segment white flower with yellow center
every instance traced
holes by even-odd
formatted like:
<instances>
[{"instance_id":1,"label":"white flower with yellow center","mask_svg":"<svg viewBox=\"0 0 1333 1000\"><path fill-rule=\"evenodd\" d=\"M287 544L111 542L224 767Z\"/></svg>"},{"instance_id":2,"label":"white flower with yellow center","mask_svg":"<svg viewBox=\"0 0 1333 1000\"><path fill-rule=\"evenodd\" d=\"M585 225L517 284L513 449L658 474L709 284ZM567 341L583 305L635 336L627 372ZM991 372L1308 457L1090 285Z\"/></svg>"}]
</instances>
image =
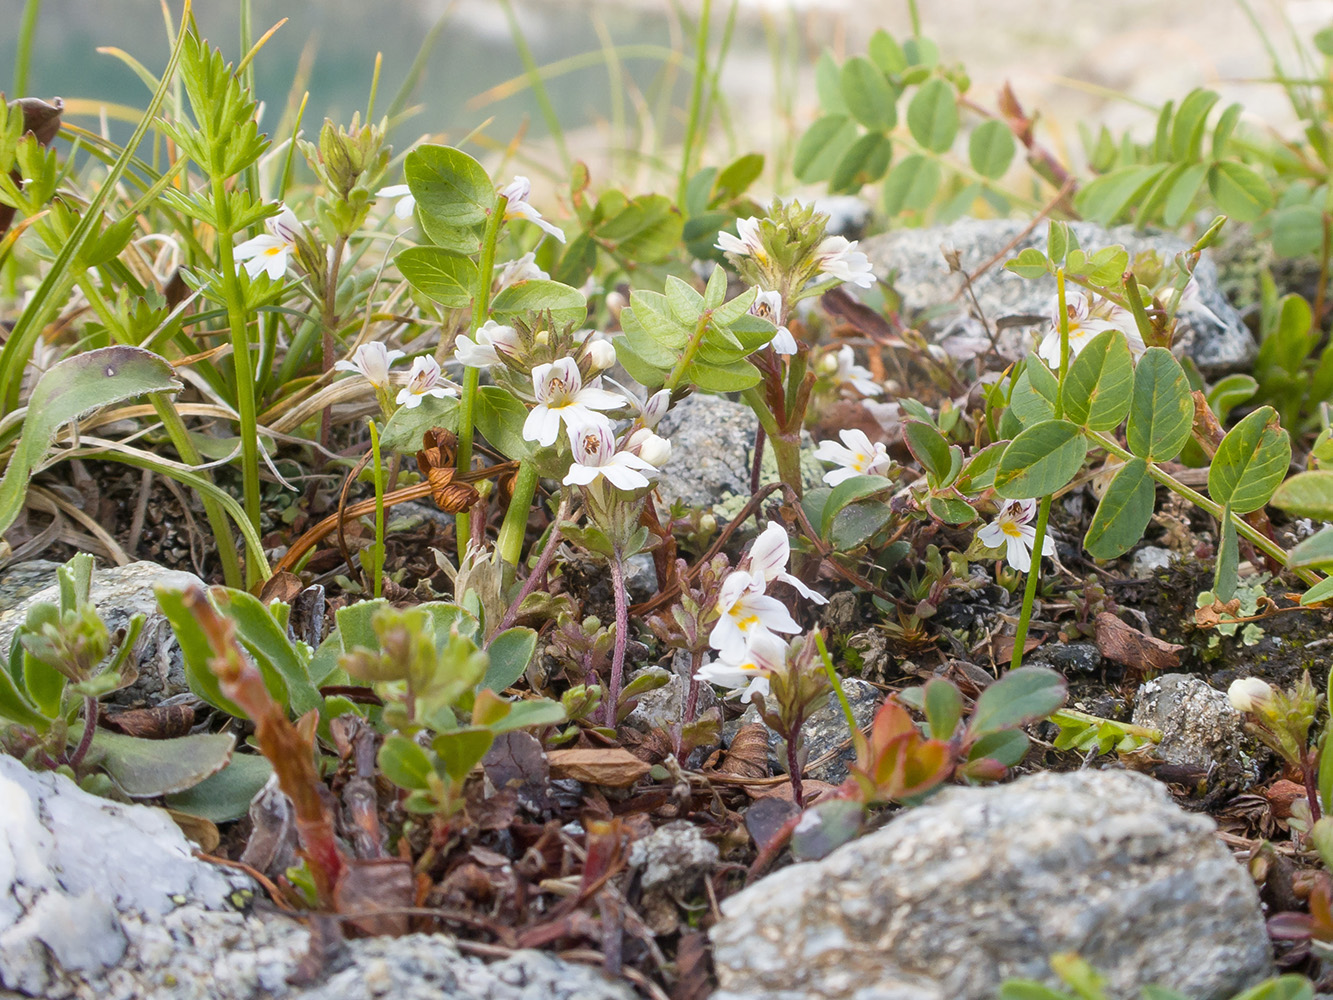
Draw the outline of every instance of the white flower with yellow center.
<instances>
[{"instance_id":1,"label":"white flower with yellow center","mask_svg":"<svg viewBox=\"0 0 1333 1000\"><path fill-rule=\"evenodd\" d=\"M844 236L828 236L820 243L816 251L821 271L844 282L864 288L869 288L876 284L872 266L866 254L856 249L858 241L848 241Z\"/></svg>"},{"instance_id":2,"label":"white flower with yellow center","mask_svg":"<svg viewBox=\"0 0 1333 1000\"><path fill-rule=\"evenodd\" d=\"M651 481L644 473L655 474L657 470L648 462L627 450L617 450L611 429L605 420L567 427L574 461L562 482L566 485L589 485L603 477L614 487L627 491L648 487Z\"/></svg>"},{"instance_id":3,"label":"white flower with yellow center","mask_svg":"<svg viewBox=\"0 0 1333 1000\"><path fill-rule=\"evenodd\" d=\"M492 320L487 320L472 337L461 335L455 340L454 359L467 367L486 368L502 362L501 355L514 356L520 348L519 338L515 328L499 324Z\"/></svg>"},{"instance_id":4,"label":"white flower with yellow center","mask_svg":"<svg viewBox=\"0 0 1333 1000\"><path fill-rule=\"evenodd\" d=\"M838 432L843 445L827 440L820 442L814 454L815 459L835 464L840 467L826 472L823 478L826 484L834 486L857 476L886 476L890 468L891 461L884 444L880 442L872 443L864 431L857 429L846 429Z\"/></svg>"},{"instance_id":5,"label":"white flower with yellow center","mask_svg":"<svg viewBox=\"0 0 1333 1000\"><path fill-rule=\"evenodd\" d=\"M1006 548L1006 561L1018 572L1028 572L1031 567L1031 556L1036 537L1036 528L1030 523L1036 515L1039 503L1034 498L1008 502L999 512L993 522L977 531L977 539L990 548ZM1042 555L1053 557L1056 553L1052 539L1048 533L1043 540Z\"/></svg>"},{"instance_id":6,"label":"white flower with yellow center","mask_svg":"<svg viewBox=\"0 0 1333 1000\"><path fill-rule=\"evenodd\" d=\"M736 219L737 237L725 232L719 232L715 248L727 252L752 257L759 263L767 263L768 257L760 237L760 220L754 216L746 219Z\"/></svg>"},{"instance_id":7,"label":"white flower with yellow center","mask_svg":"<svg viewBox=\"0 0 1333 1000\"><path fill-rule=\"evenodd\" d=\"M1130 350L1136 358L1144 353L1146 347L1131 313L1113 304L1103 304L1094 309L1090 295L1077 292L1066 300L1066 313L1068 318L1069 357L1070 363L1090 341L1107 330L1120 330L1125 336ZM1058 298L1053 305L1050 327L1037 348L1037 355L1054 371L1059 369L1061 340Z\"/></svg>"},{"instance_id":8,"label":"white flower with yellow center","mask_svg":"<svg viewBox=\"0 0 1333 1000\"><path fill-rule=\"evenodd\" d=\"M779 632L792 634L799 633L801 629L781 602L765 594L763 577L738 569L729 574L722 583L716 607L720 617L709 635L710 646L720 651L723 656L733 660L742 657L756 636L763 633Z\"/></svg>"},{"instance_id":9,"label":"white flower with yellow center","mask_svg":"<svg viewBox=\"0 0 1333 1000\"><path fill-rule=\"evenodd\" d=\"M743 689L739 701L749 702L755 693L768 696L771 676L785 669L788 647L784 641L770 632L758 632L753 635L751 643L743 648L738 655L728 657L724 655L702 666L694 675L695 679L730 689Z\"/></svg>"},{"instance_id":10,"label":"white flower with yellow center","mask_svg":"<svg viewBox=\"0 0 1333 1000\"><path fill-rule=\"evenodd\" d=\"M875 381L871 372L863 366L856 364L854 351L851 346L845 345L838 349L835 359L836 367L832 373L834 380L840 385L850 385L864 396L878 396L883 392L882 387Z\"/></svg>"},{"instance_id":11,"label":"white flower with yellow center","mask_svg":"<svg viewBox=\"0 0 1333 1000\"><path fill-rule=\"evenodd\" d=\"M439 363L432 356L420 356L415 359L409 372L408 382L399 392L395 402L408 409L413 409L420 405L424 397L429 396L437 398L457 395L457 389L443 378Z\"/></svg>"},{"instance_id":12,"label":"white flower with yellow center","mask_svg":"<svg viewBox=\"0 0 1333 1000\"><path fill-rule=\"evenodd\" d=\"M517 219L522 219L533 223L562 243L567 240L562 230L544 219L540 212L527 201L531 191L531 183L527 177L519 175L508 185L501 192L507 199L503 220L507 222Z\"/></svg>"},{"instance_id":13,"label":"white flower with yellow center","mask_svg":"<svg viewBox=\"0 0 1333 1000\"><path fill-rule=\"evenodd\" d=\"M271 280L278 280L285 274L291 255L295 252L297 239L302 229L301 223L290 209L284 207L278 216L266 219L267 234L255 237L236 246L233 251L234 258L239 266L243 266L250 278L255 279L261 273L266 273Z\"/></svg>"},{"instance_id":14,"label":"white flower with yellow center","mask_svg":"<svg viewBox=\"0 0 1333 1000\"><path fill-rule=\"evenodd\" d=\"M740 567L762 582L764 589L770 583L778 581L790 584L804 597L818 604L827 604L827 599L809 588L794 576L786 572L790 557L790 542L787 533L777 521L770 521L756 539L745 559L741 562Z\"/></svg>"},{"instance_id":15,"label":"white flower with yellow center","mask_svg":"<svg viewBox=\"0 0 1333 1000\"><path fill-rule=\"evenodd\" d=\"M623 405L622 397L599 387L597 379L585 387L577 363L567 356L554 362L538 365L532 370L532 377L536 404L527 417L523 429L523 437L544 446L552 445L558 437L562 420L567 427L593 423L609 424L609 419L597 411L617 408Z\"/></svg>"},{"instance_id":16,"label":"white flower with yellow center","mask_svg":"<svg viewBox=\"0 0 1333 1000\"><path fill-rule=\"evenodd\" d=\"M341 360L335 363L334 370L354 372L361 375L377 389L386 391L389 386L389 369L395 360L404 356L404 352L400 350L389 351L384 344L372 341L360 345L353 354L351 360Z\"/></svg>"}]
</instances>

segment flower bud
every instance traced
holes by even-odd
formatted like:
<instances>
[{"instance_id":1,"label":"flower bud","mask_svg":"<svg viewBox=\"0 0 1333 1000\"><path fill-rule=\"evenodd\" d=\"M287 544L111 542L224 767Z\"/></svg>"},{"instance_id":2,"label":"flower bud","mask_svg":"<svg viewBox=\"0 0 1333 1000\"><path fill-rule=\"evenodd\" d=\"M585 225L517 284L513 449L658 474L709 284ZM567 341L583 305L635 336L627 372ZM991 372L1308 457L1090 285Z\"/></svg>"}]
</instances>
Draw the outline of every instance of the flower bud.
<instances>
[{"instance_id":1,"label":"flower bud","mask_svg":"<svg viewBox=\"0 0 1333 1000\"><path fill-rule=\"evenodd\" d=\"M640 458L657 468L662 468L670 458L672 450L671 441L650 432L645 440L639 445L638 452Z\"/></svg>"},{"instance_id":2,"label":"flower bud","mask_svg":"<svg viewBox=\"0 0 1333 1000\"><path fill-rule=\"evenodd\" d=\"M1232 706L1238 711L1244 713L1257 711L1261 704L1272 699L1274 692L1270 685L1261 679L1253 677L1245 677L1235 681L1229 686L1227 694Z\"/></svg>"},{"instance_id":3,"label":"flower bud","mask_svg":"<svg viewBox=\"0 0 1333 1000\"><path fill-rule=\"evenodd\" d=\"M612 317L619 322L621 312L628 304L625 296L617 291L611 291L606 294L605 301L606 306Z\"/></svg>"},{"instance_id":4,"label":"flower bud","mask_svg":"<svg viewBox=\"0 0 1333 1000\"><path fill-rule=\"evenodd\" d=\"M601 371L611 368L616 362L616 352L614 346L607 340L590 340L586 347L587 355L594 371Z\"/></svg>"},{"instance_id":5,"label":"flower bud","mask_svg":"<svg viewBox=\"0 0 1333 1000\"><path fill-rule=\"evenodd\" d=\"M641 419L644 426L650 429L655 428L670 407L670 390L663 389L649 397L642 409Z\"/></svg>"}]
</instances>

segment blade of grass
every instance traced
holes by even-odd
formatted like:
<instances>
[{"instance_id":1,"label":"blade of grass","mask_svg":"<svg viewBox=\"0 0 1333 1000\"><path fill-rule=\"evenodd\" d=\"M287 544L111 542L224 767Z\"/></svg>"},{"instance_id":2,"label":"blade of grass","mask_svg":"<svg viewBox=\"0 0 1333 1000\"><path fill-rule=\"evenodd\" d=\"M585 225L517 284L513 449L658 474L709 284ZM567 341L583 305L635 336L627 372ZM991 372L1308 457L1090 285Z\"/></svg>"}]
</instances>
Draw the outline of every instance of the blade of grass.
<instances>
[{"instance_id":1,"label":"blade of grass","mask_svg":"<svg viewBox=\"0 0 1333 1000\"><path fill-rule=\"evenodd\" d=\"M15 59L12 96L16 99L27 96L28 83L33 45L41 7L41 0L26 0L19 28Z\"/></svg>"},{"instance_id":2,"label":"blade of grass","mask_svg":"<svg viewBox=\"0 0 1333 1000\"><path fill-rule=\"evenodd\" d=\"M500 0L509 25L512 38L549 131L556 145L565 173L569 172L571 164L562 126L550 98L541 69L537 65L509 0ZM705 0L706 5L711 0Z\"/></svg>"}]
</instances>

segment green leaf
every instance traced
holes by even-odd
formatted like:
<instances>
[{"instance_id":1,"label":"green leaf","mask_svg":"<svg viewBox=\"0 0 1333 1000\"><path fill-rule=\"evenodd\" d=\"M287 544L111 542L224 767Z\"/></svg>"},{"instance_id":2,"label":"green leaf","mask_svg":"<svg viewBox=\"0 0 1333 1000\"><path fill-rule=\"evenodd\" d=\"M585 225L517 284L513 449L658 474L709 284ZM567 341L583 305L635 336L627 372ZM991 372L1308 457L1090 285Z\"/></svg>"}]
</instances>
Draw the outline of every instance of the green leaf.
<instances>
[{"instance_id":1,"label":"green leaf","mask_svg":"<svg viewBox=\"0 0 1333 1000\"><path fill-rule=\"evenodd\" d=\"M528 409L507 390L497 386L481 386L476 397L474 416L477 429L492 446L510 459L522 459L530 456L537 446L523 437L522 430L528 415Z\"/></svg>"},{"instance_id":2,"label":"green leaf","mask_svg":"<svg viewBox=\"0 0 1333 1000\"><path fill-rule=\"evenodd\" d=\"M761 378L759 371L750 363L744 359L725 365L711 365L691 364L686 370L686 378L702 390L716 393L739 392L758 384Z\"/></svg>"},{"instance_id":3,"label":"green leaf","mask_svg":"<svg viewBox=\"0 0 1333 1000\"><path fill-rule=\"evenodd\" d=\"M819 802L803 814L803 819L791 836L791 849L794 857L800 861L813 861L825 857L838 847L851 841L859 832L865 817L865 806L860 802L850 799L827 798Z\"/></svg>"},{"instance_id":4,"label":"green leaf","mask_svg":"<svg viewBox=\"0 0 1333 1000\"><path fill-rule=\"evenodd\" d=\"M1000 987L997 1000L1078 1000L1070 994L1053 989L1037 981L1011 979L1003 983Z\"/></svg>"},{"instance_id":5,"label":"green leaf","mask_svg":"<svg viewBox=\"0 0 1333 1000\"><path fill-rule=\"evenodd\" d=\"M530 699L513 702L509 711L504 717L490 724L488 728L496 735L513 730L535 728L560 724L567 719L565 709L560 703L547 699Z\"/></svg>"},{"instance_id":6,"label":"green leaf","mask_svg":"<svg viewBox=\"0 0 1333 1000\"><path fill-rule=\"evenodd\" d=\"M947 741L953 738L959 721L962 715L962 701L960 692L954 684L942 678L932 678L924 687L924 710L930 729L931 737L938 740Z\"/></svg>"},{"instance_id":7,"label":"green leaf","mask_svg":"<svg viewBox=\"0 0 1333 1000\"><path fill-rule=\"evenodd\" d=\"M973 454L963 467L955 484L960 491L966 494L975 493L993 486L995 475L1008 442L996 442Z\"/></svg>"},{"instance_id":8,"label":"green leaf","mask_svg":"<svg viewBox=\"0 0 1333 1000\"><path fill-rule=\"evenodd\" d=\"M470 304L473 290L477 283L477 266L470 258L436 246L415 246L399 251L393 262L403 276L412 286L440 304L450 308L464 308Z\"/></svg>"},{"instance_id":9,"label":"green leaf","mask_svg":"<svg viewBox=\"0 0 1333 1000\"><path fill-rule=\"evenodd\" d=\"M925 472L931 485L937 488L946 485L952 468L952 458L948 442L934 427L921 421L910 420L903 422L903 436L909 450Z\"/></svg>"},{"instance_id":10,"label":"green leaf","mask_svg":"<svg viewBox=\"0 0 1333 1000\"><path fill-rule=\"evenodd\" d=\"M558 327L582 324L587 318L587 304L583 294L576 289L558 282L538 279L534 279L503 289L491 303L491 316L498 322L504 323L515 318L528 318L531 314L549 312L553 323Z\"/></svg>"},{"instance_id":11,"label":"green leaf","mask_svg":"<svg viewBox=\"0 0 1333 1000\"><path fill-rule=\"evenodd\" d=\"M885 181L883 191L886 212L891 216L907 211L922 211L929 207L940 185L942 173L938 163L922 155L911 155L893 167Z\"/></svg>"},{"instance_id":12,"label":"green leaf","mask_svg":"<svg viewBox=\"0 0 1333 1000\"><path fill-rule=\"evenodd\" d=\"M1227 146L1244 109L1239 103L1233 103L1227 107L1219 118L1213 134L1213 145L1212 154L1215 159L1223 159L1227 154Z\"/></svg>"},{"instance_id":13,"label":"green leaf","mask_svg":"<svg viewBox=\"0 0 1333 1000\"><path fill-rule=\"evenodd\" d=\"M219 772L230 760L236 737L229 733L200 733L166 740L147 740L99 729L94 735L91 753L95 755L100 765L124 793L132 798L149 798L182 791ZM71 727L71 738L77 740L82 730L82 723Z\"/></svg>"},{"instance_id":14,"label":"green leaf","mask_svg":"<svg viewBox=\"0 0 1333 1000\"><path fill-rule=\"evenodd\" d=\"M1269 979L1234 996L1231 1000L1312 1000L1315 995L1313 987L1305 976L1297 974L1288 974L1280 977Z\"/></svg>"},{"instance_id":15,"label":"green leaf","mask_svg":"<svg viewBox=\"0 0 1333 1000\"><path fill-rule=\"evenodd\" d=\"M1313 470L1300 473L1288 479L1277 488L1271 500L1273 505L1297 517L1308 517L1318 521L1333 521L1333 470Z\"/></svg>"},{"instance_id":16,"label":"green leaf","mask_svg":"<svg viewBox=\"0 0 1333 1000\"><path fill-rule=\"evenodd\" d=\"M1209 389L1207 395L1208 403L1219 420L1224 422L1233 408L1248 401L1258 392L1259 384L1251 375L1233 374L1222 378Z\"/></svg>"},{"instance_id":17,"label":"green leaf","mask_svg":"<svg viewBox=\"0 0 1333 1000\"><path fill-rule=\"evenodd\" d=\"M840 76L840 86L843 99L850 113L861 125L874 132L887 132L896 125L897 118L894 94L884 74L874 63L863 57L852 57L843 65Z\"/></svg>"},{"instance_id":18,"label":"green leaf","mask_svg":"<svg viewBox=\"0 0 1333 1000\"><path fill-rule=\"evenodd\" d=\"M222 694L219 680L208 665L213 656L213 651L206 637L184 604L182 592L169 590L158 586L155 590L159 606L170 624L182 653L183 667L190 690L210 705L238 718L246 718L244 711Z\"/></svg>"},{"instance_id":19,"label":"green leaf","mask_svg":"<svg viewBox=\"0 0 1333 1000\"><path fill-rule=\"evenodd\" d=\"M907 118L908 127L914 139L922 146L931 151L939 153L948 151L952 145L959 129L959 119L954 88L951 84L942 78L936 77L922 85L909 103Z\"/></svg>"},{"instance_id":20,"label":"green leaf","mask_svg":"<svg viewBox=\"0 0 1333 1000\"><path fill-rule=\"evenodd\" d=\"M1197 88L1183 99L1173 121L1171 131L1171 157L1177 161L1195 161L1201 154L1207 116L1212 107L1220 98L1216 92L1202 88Z\"/></svg>"},{"instance_id":21,"label":"green leaf","mask_svg":"<svg viewBox=\"0 0 1333 1000\"><path fill-rule=\"evenodd\" d=\"M1075 198L1075 206L1086 219L1109 225L1117 219L1142 191L1146 190L1167 167L1160 165L1131 165L1118 168L1098 178L1081 189Z\"/></svg>"},{"instance_id":22,"label":"green leaf","mask_svg":"<svg viewBox=\"0 0 1333 1000\"><path fill-rule=\"evenodd\" d=\"M1299 258L1318 252L1322 246L1325 228L1323 211L1309 204L1290 206L1278 209L1272 216L1273 235L1272 240L1273 251L1281 258Z\"/></svg>"},{"instance_id":23,"label":"green leaf","mask_svg":"<svg viewBox=\"0 0 1333 1000\"><path fill-rule=\"evenodd\" d=\"M850 505L893 489L894 485L893 481L881 476L854 476L838 484L829 495L824 506L820 523L820 536L828 540L837 515Z\"/></svg>"},{"instance_id":24,"label":"green leaf","mask_svg":"<svg viewBox=\"0 0 1333 1000\"><path fill-rule=\"evenodd\" d=\"M1285 476L1292 455L1288 433L1281 428L1275 409L1265 406L1250 413L1226 434L1211 462L1208 478L1209 493L1215 501L1228 505L1237 513L1245 514L1264 507Z\"/></svg>"},{"instance_id":25,"label":"green leaf","mask_svg":"<svg viewBox=\"0 0 1333 1000\"><path fill-rule=\"evenodd\" d=\"M490 662L481 686L501 693L522 677L536 650L537 634L534 630L524 627L515 627L496 635L487 647Z\"/></svg>"},{"instance_id":26,"label":"green leaf","mask_svg":"<svg viewBox=\"0 0 1333 1000\"><path fill-rule=\"evenodd\" d=\"M1009 408L1025 426L1052 419L1059 389L1059 383L1056 377L1035 354L1030 354L1010 394Z\"/></svg>"},{"instance_id":27,"label":"green leaf","mask_svg":"<svg viewBox=\"0 0 1333 1000\"><path fill-rule=\"evenodd\" d=\"M1135 457L1117 472L1097 508L1084 540L1084 548L1096 559L1115 558L1129 551L1143 536L1153 514L1155 495L1155 485L1148 473L1147 460Z\"/></svg>"},{"instance_id":28,"label":"green leaf","mask_svg":"<svg viewBox=\"0 0 1333 1000\"><path fill-rule=\"evenodd\" d=\"M1004 729L1026 725L1045 718L1062 705L1066 699L1067 687L1064 678L1054 671L1043 667L1021 667L1007 673L984 690L979 697L969 725L970 735L977 737Z\"/></svg>"},{"instance_id":29,"label":"green leaf","mask_svg":"<svg viewBox=\"0 0 1333 1000\"><path fill-rule=\"evenodd\" d=\"M425 144L417 147L407 154L404 163L404 174L424 225L436 224L447 229L466 230L482 225L496 205L495 189L485 169L474 159L456 148L441 145Z\"/></svg>"},{"instance_id":30,"label":"green leaf","mask_svg":"<svg viewBox=\"0 0 1333 1000\"><path fill-rule=\"evenodd\" d=\"M1099 334L1080 351L1069 368L1064 385L1063 409L1066 418L1093 431L1108 431L1119 425L1128 411L1133 388L1134 368L1132 356L1123 333L1118 330L1107 330Z\"/></svg>"},{"instance_id":31,"label":"green leaf","mask_svg":"<svg viewBox=\"0 0 1333 1000\"><path fill-rule=\"evenodd\" d=\"M1324 527L1319 532L1296 545L1288 554L1288 565L1293 568L1320 567L1333 566L1333 527Z\"/></svg>"},{"instance_id":32,"label":"green leaf","mask_svg":"<svg viewBox=\"0 0 1333 1000\"><path fill-rule=\"evenodd\" d=\"M230 619L236 625L237 637L263 673L276 672L281 678L286 690L289 706L298 716L313 709L322 710L323 698L311 682L307 670L309 652L298 649L287 637L285 627L281 627L267 608L255 597L243 591L227 588L214 588L211 593L212 600L218 611Z\"/></svg>"},{"instance_id":33,"label":"green leaf","mask_svg":"<svg viewBox=\"0 0 1333 1000\"><path fill-rule=\"evenodd\" d=\"M741 156L725 167L718 173L712 187L714 201L728 201L740 196L762 175L765 162L764 154L757 153L749 153Z\"/></svg>"},{"instance_id":34,"label":"green leaf","mask_svg":"<svg viewBox=\"0 0 1333 1000\"><path fill-rule=\"evenodd\" d=\"M1052 494L1072 480L1082 466L1087 450L1087 442L1078 426L1066 420L1048 420L1027 427L1009 445L1002 458L995 479L995 489L1001 496L1011 499L1023 499L1043 497Z\"/></svg>"},{"instance_id":35,"label":"green leaf","mask_svg":"<svg viewBox=\"0 0 1333 1000\"><path fill-rule=\"evenodd\" d=\"M41 376L31 394L19 437L0 484L0 535L10 527L21 510L32 470L42 462L59 428L93 409L114 404L148 393L178 391L181 387L170 364L152 352L129 346L114 346L88 351L58 362Z\"/></svg>"},{"instance_id":36,"label":"green leaf","mask_svg":"<svg viewBox=\"0 0 1333 1000\"><path fill-rule=\"evenodd\" d=\"M468 727L438 734L432 742L432 746L450 778L455 782L462 782L468 774L482 759L494 741L495 733L490 729Z\"/></svg>"},{"instance_id":37,"label":"green leaf","mask_svg":"<svg viewBox=\"0 0 1333 1000\"><path fill-rule=\"evenodd\" d=\"M231 822L245 816L254 797L264 787L274 770L266 758L257 754L235 753L225 767L192 787L166 796L166 803L171 809L203 818L215 823Z\"/></svg>"},{"instance_id":38,"label":"green leaf","mask_svg":"<svg viewBox=\"0 0 1333 1000\"><path fill-rule=\"evenodd\" d=\"M1251 168L1238 162L1225 160L1214 163L1209 169L1208 180L1210 190L1220 210L1236 222L1252 222L1258 219L1273 205L1273 192L1266 180Z\"/></svg>"},{"instance_id":39,"label":"green leaf","mask_svg":"<svg viewBox=\"0 0 1333 1000\"><path fill-rule=\"evenodd\" d=\"M991 120L982 123L974 129L969 137L969 159L974 170L988 179L997 180L1006 174L1016 153L1016 142L1008 126L997 120Z\"/></svg>"},{"instance_id":40,"label":"green leaf","mask_svg":"<svg viewBox=\"0 0 1333 1000\"><path fill-rule=\"evenodd\" d=\"M1328 576L1314 585L1301 595L1300 602L1301 606L1309 606L1333 598L1333 576Z\"/></svg>"},{"instance_id":41,"label":"green leaf","mask_svg":"<svg viewBox=\"0 0 1333 1000\"><path fill-rule=\"evenodd\" d=\"M1237 534L1230 508L1226 506L1220 519L1220 542L1217 551L1213 592L1218 599L1224 602L1231 600L1234 595L1238 581L1239 551Z\"/></svg>"},{"instance_id":42,"label":"green leaf","mask_svg":"<svg viewBox=\"0 0 1333 1000\"><path fill-rule=\"evenodd\" d=\"M977 518L976 512L970 504L957 495L934 495L927 498L926 504L927 509L932 516L947 524L959 526L969 524ZM954 494L951 489L948 494Z\"/></svg>"},{"instance_id":43,"label":"green leaf","mask_svg":"<svg viewBox=\"0 0 1333 1000\"><path fill-rule=\"evenodd\" d=\"M1194 409L1187 376L1169 350L1161 347L1151 347L1140 358L1135 368L1134 382L1127 429L1127 439L1130 451L1139 456L1154 461L1165 461L1174 458L1189 438L1193 420Z\"/></svg>"},{"instance_id":44,"label":"green leaf","mask_svg":"<svg viewBox=\"0 0 1333 1000\"><path fill-rule=\"evenodd\" d=\"M411 453L420 448L426 432L435 428L443 428L456 433L458 429L459 398L423 396L417 406L410 408L402 405L396 409L381 433L381 447L388 450Z\"/></svg>"},{"instance_id":45,"label":"green leaf","mask_svg":"<svg viewBox=\"0 0 1333 1000\"><path fill-rule=\"evenodd\" d=\"M894 38L882 29L877 29L868 43L868 53L872 61L886 74L891 76L899 74L908 68L908 61L903 51Z\"/></svg>"},{"instance_id":46,"label":"green leaf","mask_svg":"<svg viewBox=\"0 0 1333 1000\"><path fill-rule=\"evenodd\" d=\"M1163 220L1168 227L1179 226L1187 217L1207 176L1208 164L1197 163L1189 166L1179 173L1173 181L1163 203Z\"/></svg>"},{"instance_id":47,"label":"green leaf","mask_svg":"<svg viewBox=\"0 0 1333 1000\"><path fill-rule=\"evenodd\" d=\"M892 144L887 135L873 131L863 136L853 144L839 162L829 182L830 191L858 192L862 186L879 181L888 169L892 154Z\"/></svg>"},{"instance_id":48,"label":"green leaf","mask_svg":"<svg viewBox=\"0 0 1333 1000\"><path fill-rule=\"evenodd\" d=\"M793 171L796 177L805 183L811 183L828 180L846 152L857 139L858 130L853 120L844 114L826 116L815 121L802 137L796 148L793 159Z\"/></svg>"},{"instance_id":49,"label":"green leaf","mask_svg":"<svg viewBox=\"0 0 1333 1000\"><path fill-rule=\"evenodd\" d=\"M379 750L378 764L385 777L399 788L410 790L426 790L429 786L429 779L434 770L426 751L414 741L406 737L395 734L387 737Z\"/></svg>"},{"instance_id":50,"label":"green leaf","mask_svg":"<svg viewBox=\"0 0 1333 1000\"><path fill-rule=\"evenodd\" d=\"M825 111L831 115L847 116L849 112L841 92L841 74L836 61L830 50L825 47L815 65L815 82L820 104Z\"/></svg>"},{"instance_id":51,"label":"green leaf","mask_svg":"<svg viewBox=\"0 0 1333 1000\"><path fill-rule=\"evenodd\" d=\"M1007 261L1004 268L1026 279L1034 279L1042 277L1051 272L1052 265L1046 254L1034 247L1028 247L1021 251L1018 256Z\"/></svg>"}]
</instances>

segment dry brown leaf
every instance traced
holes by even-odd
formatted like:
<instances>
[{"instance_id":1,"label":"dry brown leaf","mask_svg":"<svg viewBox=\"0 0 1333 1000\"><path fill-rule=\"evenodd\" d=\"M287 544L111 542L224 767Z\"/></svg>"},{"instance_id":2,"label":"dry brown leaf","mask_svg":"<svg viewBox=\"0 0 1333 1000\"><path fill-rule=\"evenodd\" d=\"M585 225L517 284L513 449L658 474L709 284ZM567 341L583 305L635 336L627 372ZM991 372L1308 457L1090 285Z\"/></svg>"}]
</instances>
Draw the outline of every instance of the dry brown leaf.
<instances>
[{"instance_id":1,"label":"dry brown leaf","mask_svg":"<svg viewBox=\"0 0 1333 1000\"><path fill-rule=\"evenodd\" d=\"M1180 666L1179 652L1185 647L1152 637L1127 624L1110 612L1102 612L1097 615L1095 621L1095 641L1100 652L1108 660L1142 671L1161 671Z\"/></svg>"},{"instance_id":2,"label":"dry brown leaf","mask_svg":"<svg viewBox=\"0 0 1333 1000\"><path fill-rule=\"evenodd\" d=\"M766 726L756 723L742 726L733 739L731 745L723 757L717 769L722 772L747 778L765 778L769 776L769 761L768 730Z\"/></svg>"},{"instance_id":3,"label":"dry brown leaf","mask_svg":"<svg viewBox=\"0 0 1333 1000\"><path fill-rule=\"evenodd\" d=\"M349 922L363 933L371 936L384 935L398 936L407 933L410 919L403 909L413 906L414 898L414 885L411 865L399 858L373 858L369 859L348 859L343 872L334 889L334 903L339 914L354 915Z\"/></svg>"},{"instance_id":4,"label":"dry brown leaf","mask_svg":"<svg viewBox=\"0 0 1333 1000\"><path fill-rule=\"evenodd\" d=\"M652 766L623 748L576 748L550 751L547 755L552 778L561 779L571 778L582 782L613 787L629 787L647 774Z\"/></svg>"},{"instance_id":5,"label":"dry brown leaf","mask_svg":"<svg viewBox=\"0 0 1333 1000\"><path fill-rule=\"evenodd\" d=\"M1241 617L1240 602L1239 597L1227 602L1216 600L1210 605L1196 609L1195 614L1196 624L1202 628L1214 627Z\"/></svg>"},{"instance_id":6,"label":"dry brown leaf","mask_svg":"<svg viewBox=\"0 0 1333 1000\"><path fill-rule=\"evenodd\" d=\"M1279 819L1288 819L1292 814L1292 805L1298 799L1305 798L1307 794L1304 785L1285 779L1280 779L1263 792L1274 816Z\"/></svg>"}]
</instances>

